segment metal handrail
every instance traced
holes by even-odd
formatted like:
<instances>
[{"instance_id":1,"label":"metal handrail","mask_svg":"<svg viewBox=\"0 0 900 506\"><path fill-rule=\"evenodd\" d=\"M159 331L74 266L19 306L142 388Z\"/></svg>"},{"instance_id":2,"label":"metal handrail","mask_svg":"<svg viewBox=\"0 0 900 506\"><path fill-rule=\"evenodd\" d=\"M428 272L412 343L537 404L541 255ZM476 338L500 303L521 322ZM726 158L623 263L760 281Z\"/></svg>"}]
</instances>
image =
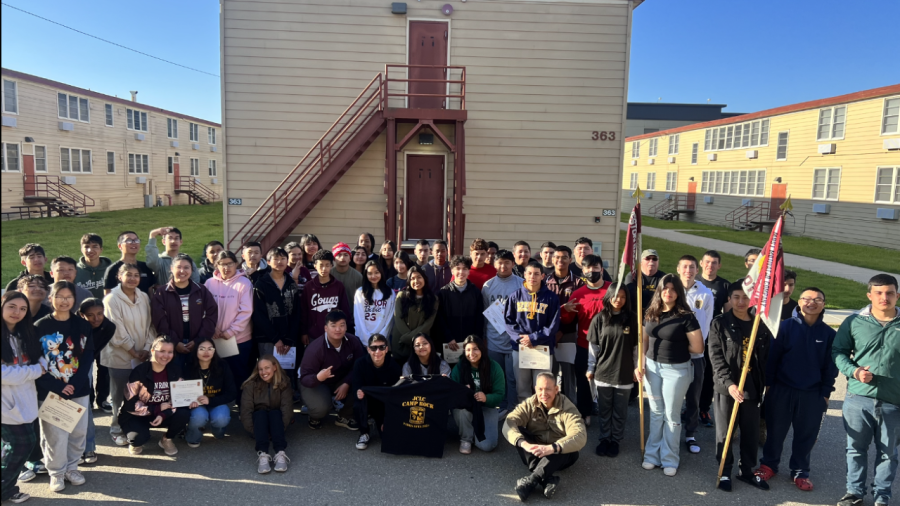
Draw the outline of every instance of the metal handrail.
<instances>
[{"instance_id":1,"label":"metal handrail","mask_svg":"<svg viewBox=\"0 0 900 506\"><path fill-rule=\"evenodd\" d=\"M436 65L415 65L393 64L385 64L385 74L383 99L384 107L387 108L388 100L392 97L423 97L446 98L456 98L460 100L460 110L465 110L466 66ZM460 92L456 94L451 93L443 94L401 93L391 92L388 85L393 82L401 83L418 82L423 82L453 84L460 84ZM391 68L406 68L409 76L408 68L424 68L441 69L445 70L448 77L447 79L427 79L395 78L390 77L389 72ZM449 79L450 70L460 70L460 79ZM449 109L449 102L445 108Z\"/></svg>"},{"instance_id":2,"label":"metal handrail","mask_svg":"<svg viewBox=\"0 0 900 506\"><path fill-rule=\"evenodd\" d=\"M657 204L651 208L649 214L657 218L669 210L674 204L676 200L665 200Z\"/></svg>"},{"instance_id":3,"label":"metal handrail","mask_svg":"<svg viewBox=\"0 0 900 506\"><path fill-rule=\"evenodd\" d=\"M211 203L219 199L219 195L198 181L197 176L179 176L179 186L182 191L186 187L190 192L195 193Z\"/></svg>"},{"instance_id":4,"label":"metal handrail","mask_svg":"<svg viewBox=\"0 0 900 506\"><path fill-rule=\"evenodd\" d=\"M736 224L744 226L755 220L762 218L764 210L768 208L768 203L764 202L758 202L750 206L741 206L733 210L724 219L730 223L731 228L736 228Z\"/></svg>"},{"instance_id":5,"label":"metal handrail","mask_svg":"<svg viewBox=\"0 0 900 506\"><path fill-rule=\"evenodd\" d=\"M34 194L31 196L50 199L52 198L60 200L68 204L76 211L86 212L87 207L95 207L95 200L82 192L67 185L61 185L59 176L39 175L26 176L25 185L31 184L34 188ZM26 180L30 177L34 177L33 184Z\"/></svg>"}]
</instances>

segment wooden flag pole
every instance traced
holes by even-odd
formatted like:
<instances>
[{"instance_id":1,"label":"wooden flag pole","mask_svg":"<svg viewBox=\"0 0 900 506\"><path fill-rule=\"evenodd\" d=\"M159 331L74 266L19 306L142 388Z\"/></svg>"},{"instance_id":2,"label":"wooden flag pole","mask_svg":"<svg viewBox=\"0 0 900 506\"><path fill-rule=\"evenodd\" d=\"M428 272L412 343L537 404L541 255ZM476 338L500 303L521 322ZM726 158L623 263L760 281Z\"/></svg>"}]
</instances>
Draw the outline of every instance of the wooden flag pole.
<instances>
[{"instance_id":1,"label":"wooden flag pole","mask_svg":"<svg viewBox=\"0 0 900 506\"><path fill-rule=\"evenodd\" d=\"M744 392L744 388L749 369L749 367L758 330L761 319L759 310L757 310L753 325L750 339L741 374L739 385L738 384L739 391ZM723 474L727 452L729 452L730 448L731 438L736 420L738 409L741 404L735 401L730 420L726 437L720 458L720 462L718 470L716 488Z\"/></svg>"}]
</instances>

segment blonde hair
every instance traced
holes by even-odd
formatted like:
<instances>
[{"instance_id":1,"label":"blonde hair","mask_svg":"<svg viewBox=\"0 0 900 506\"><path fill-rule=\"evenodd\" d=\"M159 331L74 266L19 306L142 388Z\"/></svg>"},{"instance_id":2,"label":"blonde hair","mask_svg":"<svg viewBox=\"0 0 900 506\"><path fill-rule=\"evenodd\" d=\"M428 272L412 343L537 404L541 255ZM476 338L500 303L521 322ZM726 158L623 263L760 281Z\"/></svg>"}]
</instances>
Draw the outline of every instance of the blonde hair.
<instances>
[{"instance_id":1,"label":"blonde hair","mask_svg":"<svg viewBox=\"0 0 900 506\"><path fill-rule=\"evenodd\" d=\"M269 354L260 357L258 360L260 362L264 360L268 361L274 365L276 369L271 382L272 387L279 390L283 389L289 385L289 381L286 374L280 364L273 355ZM242 389L248 385L254 383L258 380L263 381L259 375L259 368L257 363L248 379L241 385Z\"/></svg>"}]
</instances>

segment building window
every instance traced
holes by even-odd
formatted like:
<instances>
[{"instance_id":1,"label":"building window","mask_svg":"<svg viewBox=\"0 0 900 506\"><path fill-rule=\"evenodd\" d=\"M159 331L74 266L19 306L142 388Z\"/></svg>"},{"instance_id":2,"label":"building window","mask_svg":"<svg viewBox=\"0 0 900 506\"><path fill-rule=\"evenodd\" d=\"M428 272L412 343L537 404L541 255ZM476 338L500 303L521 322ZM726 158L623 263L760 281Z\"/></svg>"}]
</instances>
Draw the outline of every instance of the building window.
<instances>
[{"instance_id":1,"label":"building window","mask_svg":"<svg viewBox=\"0 0 900 506\"><path fill-rule=\"evenodd\" d=\"M199 142L199 125L198 125L194 123L189 123L190 139L191 142Z\"/></svg>"},{"instance_id":2,"label":"building window","mask_svg":"<svg viewBox=\"0 0 900 506\"><path fill-rule=\"evenodd\" d=\"M209 162L208 166L209 172L209 177L217 177L217 162L218 161L210 159Z\"/></svg>"},{"instance_id":3,"label":"building window","mask_svg":"<svg viewBox=\"0 0 900 506\"><path fill-rule=\"evenodd\" d=\"M698 155L699 143L693 143L692 145L691 162L692 165L696 165L698 160Z\"/></svg>"},{"instance_id":4,"label":"building window","mask_svg":"<svg viewBox=\"0 0 900 506\"><path fill-rule=\"evenodd\" d=\"M15 81L3 79L2 109L4 113L18 114L17 93L17 82Z\"/></svg>"},{"instance_id":5,"label":"building window","mask_svg":"<svg viewBox=\"0 0 900 506\"><path fill-rule=\"evenodd\" d=\"M114 127L113 108L112 104L105 104L105 122L106 126L110 127Z\"/></svg>"},{"instance_id":6,"label":"building window","mask_svg":"<svg viewBox=\"0 0 900 506\"><path fill-rule=\"evenodd\" d=\"M649 140L648 156L653 157L657 156L658 152L658 138L654 138Z\"/></svg>"},{"instance_id":7,"label":"building window","mask_svg":"<svg viewBox=\"0 0 900 506\"><path fill-rule=\"evenodd\" d=\"M169 156L171 157L167 157L167 174L174 174L174 157Z\"/></svg>"},{"instance_id":8,"label":"building window","mask_svg":"<svg viewBox=\"0 0 900 506\"><path fill-rule=\"evenodd\" d=\"M90 119L89 109L90 109L88 99L65 94L63 93L58 93L58 117L89 123Z\"/></svg>"},{"instance_id":9,"label":"building window","mask_svg":"<svg viewBox=\"0 0 900 506\"><path fill-rule=\"evenodd\" d=\"M900 204L900 165L893 167L879 167L877 170L876 188L875 201L881 203L889 203Z\"/></svg>"},{"instance_id":10,"label":"building window","mask_svg":"<svg viewBox=\"0 0 900 506\"><path fill-rule=\"evenodd\" d=\"M882 127L881 134L894 134L898 133L898 118L900 118L900 97L885 99L884 104Z\"/></svg>"},{"instance_id":11,"label":"building window","mask_svg":"<svg viewBox=\"0 0 900 506\"><path fill-rule=\"evenodd\" d=\"M706 129L704 137L704 151L711 151L733 149L738 149L747 147L766 146L768 142L769 119L765 119L729 126L718 127Z\"/></svg>"},{"instance_id":12,"label":"building window","mask_svg":"<svg viewBox=\"0 0 900 506\"><path fill-rule=\"evenodd\" d=\"M208 127L208 142L211 146L216 144L216 129L212 127Z\"/></svg>"},{"instance_id":13,"label":"building window","mask_svg":"<svg viewBox=\"0 0 900 506\"><path fill-rule=\"evenodd\" d=\"M168 138L174 139L178 139L178 121L175 119L167 118L167 134Z\"/></svg>"},{"instance_id":14,"label":"building window","mask_svg":"<svg viewBox=\"0 0 900 506\"><path fill-rule=\"evenodd\" d=\"M702 176L701 193L707 193L729 195L752 196L764 196L765 192L765 170L736 170L732 171L703 171Z\"/></svg>"},{"instance_id":15,"label":"building window","mask_svg":"<svg viewBox=\"0 0 900 506\"><path fill-rule=\"evenodd\" d=\"M116 170L115 165L115 153L111 151L107 151L107 174L115 174Z\"/></svg>"},{"instance_id":16,"label":"building window","mask_svg":"<svg viewBox=\"0 0 900 506\"><path fill-rule=\"evenodd\" d=\"M734 132L734 126L730 126L726 128L726 136L725 149L732 149L733 138Z\"/></svg>"},{"instance_id":17,"label":"building window","mask_svg":"<svg viewBox=\"0 0 900 506\"><path fill-rule=\"evenodd\" d=\"M91 150L60 147L61 172L76 173L92 173Z\"/></svg>"},{"instance_id":18,"label":"building window","mask_svg":"<svg viewBox=\"0 0 900 506\"><path fill-rule=\"evenodd\" d=\"M637 189L638 181L638 173L635 172L630 174L630 184L629 188L632 190L636 190Z\"/></svg>"},{"instance_id":19,"label":"building window","mask_svg":"<svg viewBox=\"0 0 900 506\"><path fill-rule=\"evenodd\" d=\"M46 146L37 146L37 144L34 148L35 158L35 172L40 172L47 173Z\"/></svg>"},{"instance_id":20,"label":"building window","mask_svg":"<svg viewBox=\"0 0 900 506\"><path fill-rule=\"evenodd\" d=\"M632 144L632 158L639 158L640 156L640 142L638 141L633 141Z\"/></svg>"},{"instance_id":21,"label":"building window","mask_svg":"<svg viewBox=\"0 0 900 506\"><path fill-rule=\"evenodd\" d=\"M19 156L19 144L13 143L2 143L2 171L7 172L19 172L20 163Z\"/></svg>"},{"instance_id":22,"label":"building window","mask_svg":"<svg viewBox=\"0 0 900 506\"><path fill-rule=\"evenodd\" d=\"M788 138L789 132L778 132L778 139L776 160L782 161L786 160L787 154Z\"/></svg>"},{"instance_id":23,"label":"building window","mask_svg":"<svg viewBox=\"0 0 900 506\"><path fill-rule=\"evenodd\" d=\"M149 174L149 156L145 154L139 154L129 153L128 157L129 161L129 173L136 174Z\"/></svg>"},{"instance_id":24,"label":"building window","mask_svg":"<svg viewBox=\"0 0 900 506\"><path fill-rule=\"evenodd\" d=\"M668 172L666 179L666 192L673 192L677 191L676 181L677 179L677 172Z\"/></svg>"},{"instance_id":25,"label":"building window","mask_svg":"<svg viewBox=\"0 0 900 506\"><path fill-rule=\"evenodd\" d=\"M711 147L710 148L711 138L711 131L712 130L708 129L705 131L704 142L704 151L710 151Z\"/></svg>"},{"instance_id":26,"label":"building window","mask_svg":"<svg viewBox=\"0 0 900 506\"><path fill-rule=\"evenodd\" d=\"M836 107L821 109L819 112L819 118L817 136L817 140L843 139L844 135L844 131L846 111L846 106L836 106Z\"/></svg>"},{"instance_id":27,"label":"building window","mask_svg":"<svg viewBox=\"0 0 900 506\"><path fill-rule=\"evenodd\" d=\"M143 131L146 132L148 129L147 113L130 109L126 109L127 123L127 130Z\"/></svg>"},{"instance_id":28,"label":"building window","mask_svg":"<svg viewBox=\"0 0 900 506\"><path fill-rule=\"evenodd\" d=\"M668 141L669 139L668 155L677 155L679 151L679 142L680 134L676 134L674 135L670 135Z\"/></svg>"},{"instance_id":29,"label":"building window","mask_svg":"<svg viewBox=\"0 0 900 506\"><path fill-rule=\"evenodd\" d=\"M838 200L840 182L841 168L815 168L814 173L812 198L823 200Z\"/></svg>"},{"instance_id":30,"label":"building window","mask_svg":"<svg viewBox=\"0 0 900 506\"><path fill-rule=\"evenodd\" d=\"M655 190L655 185L656 173L648 173L647 176L647 184L645 189L648 190Z\"/></svg>"},{"instance_id":31,"label":"building window","mask_svg":"<svg viewBox=\"0 0 900 506\"><path fill-rule=\"evenodd\" d=\"M190 176L199 176L199 159L195 158L191 158L190 161Z\"/></svg>"}]
</instances>

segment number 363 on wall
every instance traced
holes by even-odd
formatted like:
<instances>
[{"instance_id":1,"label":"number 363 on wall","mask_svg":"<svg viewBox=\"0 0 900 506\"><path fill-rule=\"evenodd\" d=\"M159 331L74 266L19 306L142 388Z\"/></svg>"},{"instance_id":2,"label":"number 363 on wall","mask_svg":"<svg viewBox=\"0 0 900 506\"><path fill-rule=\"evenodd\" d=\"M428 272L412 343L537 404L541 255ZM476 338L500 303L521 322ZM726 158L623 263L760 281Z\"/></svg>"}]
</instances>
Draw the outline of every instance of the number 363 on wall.
<instances>
[{"instance_id":1,"label":"number 363 on wall","mask_svg":"<svg viewBox=\"0 0 900 506\"><path fill-rule=\"evenodd\" d=\"M610 131L593 131L591 134L591 139L597 141L595 140L608 141L616 141L616 132Z\"/></svg>"}]
</instances>

